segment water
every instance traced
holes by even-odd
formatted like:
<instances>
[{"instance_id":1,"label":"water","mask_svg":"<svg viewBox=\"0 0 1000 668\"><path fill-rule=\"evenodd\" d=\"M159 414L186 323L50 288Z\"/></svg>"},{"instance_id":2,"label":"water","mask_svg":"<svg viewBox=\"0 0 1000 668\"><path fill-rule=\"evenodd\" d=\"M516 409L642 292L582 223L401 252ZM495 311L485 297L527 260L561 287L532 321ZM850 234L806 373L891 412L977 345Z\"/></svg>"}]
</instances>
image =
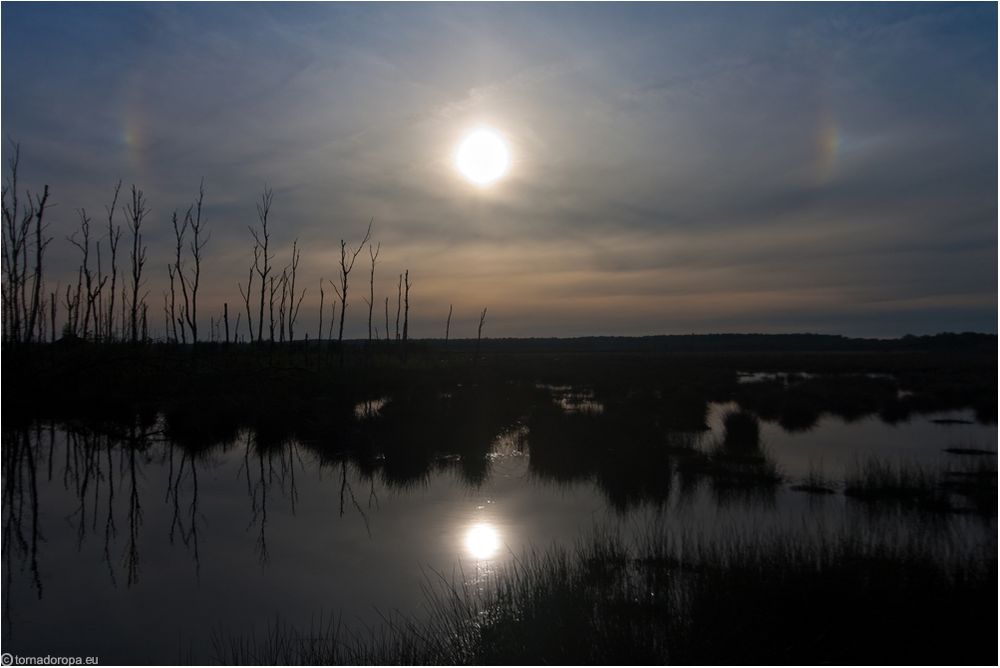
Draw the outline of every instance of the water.
<instances>
[{"instance_id":1,"label":"water","mask_svg":"<svg viewBox=\"0 0 1000 668\"><path fill-rule=\"evenodd\" d=\"M703 429L669 433L654 447L645 442L652 432L630 420L618 420L606 397L588 387L541 386L527 417L489 421L486 450L435 452L417 463L403 432L389 430L385 445L364 456L295 439L278 446L258 441L251 429L241 429L228 442L198 448L172 442L163 416L147 426L96 430L45 423L27 432L4 432L4 651L22 655L96 656L106 663L205 661L213 657L213 637L261 630L277 617L304 628L320 615L338 615L353 628L376 625L392 610L419 617L424 612L423 587L438 581L488 582L491 573L527 549L572 544L597 524L639 534L652 522L708 532L811 525L868 526L879 520L842 495L817 497L789 489L816 469L836 483L865 456L912 462L931 468L963 467L975 459L942 452L957 445L996 451L997 425L977 423L971 410L925 412L887 423L874 413L849 420L824 412L809 429L786 430L776 421L762 420L753 476L773 465L781 480L733 490L725 479L679 466L673 452L712 452L723 439L723 417L736 403L706 403ZM946 532L968 542L996 542L996 518L948 516ZM356 404L352 412L360 430L391 420L401 401L387 395ZM472 428L483 422L472 410ZM449 392L439 402L457 401ZM447 404L466 412L468 404Z\"/></svg>"},{"instance_id":2,"label":"water","mask_svg":"<svg viewBox=\"0 0 1000 668\"><path fill-rule=\"evenodd\" d=\"M875 416L869 416L852 422L833 416L823 416L814 428L806 432L788 432L777 423L764 421L761 426L761 442L768 453L780 464L781 472L791 478L804 478L812 471L818 471L839 480L858 463L872 456L900 462L910 462L932 469L946 468L963 462L943 450L955 447L975 447L996 452L997 426L978 424L971 410L935 411L914 416L910 420L894 424L887 423ZM736 403L711 404L708 421L714 435L722 432L722 417L726 411L738 408ZM956 420L954 424L939 424L934 420Z\"/></svg>"}]
</instances>

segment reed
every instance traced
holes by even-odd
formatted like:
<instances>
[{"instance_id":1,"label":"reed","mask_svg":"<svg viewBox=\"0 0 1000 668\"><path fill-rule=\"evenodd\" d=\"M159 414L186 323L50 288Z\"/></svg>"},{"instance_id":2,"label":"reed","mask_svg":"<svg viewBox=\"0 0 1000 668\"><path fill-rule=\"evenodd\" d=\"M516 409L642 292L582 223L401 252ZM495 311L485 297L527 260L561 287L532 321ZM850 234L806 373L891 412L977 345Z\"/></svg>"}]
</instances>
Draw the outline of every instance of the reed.
<instances>
[{"instance_id":1,"label":"reed","mask_svg":"<svg viewBox=\"0 0 1000 668\"><path fill-rule=\"evenodd\" d=\"M641 538L628 544L617 534L599 531L572 549L529 550L500 571L487 586L466 584L431 573L426 588L429 615L423 619L388 615L381 626L359 635L333 624L317 636L314 627L302 633L279 620L260 635L216 636L216 658L220 663L509 665L530 664L643 664L995 663L995 642L997 567L995 545L964 551L937 546L918 535L804 532L763 534L735 531L717 538L694 532L667 532L653 527Z\"/></svg>"}]
</instances>

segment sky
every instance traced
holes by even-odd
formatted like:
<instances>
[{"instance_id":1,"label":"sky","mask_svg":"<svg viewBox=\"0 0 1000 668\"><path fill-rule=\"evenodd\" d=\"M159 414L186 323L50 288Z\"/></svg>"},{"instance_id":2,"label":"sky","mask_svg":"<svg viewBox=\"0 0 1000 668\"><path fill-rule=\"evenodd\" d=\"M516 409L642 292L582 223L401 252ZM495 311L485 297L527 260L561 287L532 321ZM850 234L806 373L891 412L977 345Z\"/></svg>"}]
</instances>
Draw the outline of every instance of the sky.
<instances>
[{"instance_id":1,"label":"sky","mask_svg":"<svg viewBox=\"0 0 1000 668\"><path fill-rule=\"evenodd\" d=\"M997 4L948 4L301 3L4 3L1 10L3 160L9 160L11 139L21 144L21 184L34 190L50 185L48 283L75 281L80 254L66 239L77 227L80 207L100 222L117 180L143 188L151 208L145 231L150 312L160 314L173 242L171 214L188 208L205 179L205 227L210 230L199 300L202 332L228 301L231 312L242 307L238 286L251 264L255 204L266 186L274 191L271 226L278 267L289 263L293 239L302 247L298 284L307 287L298 328L316 335L320 280L337 278L340 239L355 247L373 218L373 240L382 244L374 279L377 306L389 295L394 312L399 272L410 271L410 335L441 338L453 304L452 337L475 336L480 309L489 307L485 336L645 335L726 332L810 332L880 337L955 331L997 332ZM471 184L454 167L455 148L471 128L495 128L508 144L512 162L505 177L487 188ZM350 278L346 337L366 336L369 259L363 251Z\"/></svg>"}]
</instances>

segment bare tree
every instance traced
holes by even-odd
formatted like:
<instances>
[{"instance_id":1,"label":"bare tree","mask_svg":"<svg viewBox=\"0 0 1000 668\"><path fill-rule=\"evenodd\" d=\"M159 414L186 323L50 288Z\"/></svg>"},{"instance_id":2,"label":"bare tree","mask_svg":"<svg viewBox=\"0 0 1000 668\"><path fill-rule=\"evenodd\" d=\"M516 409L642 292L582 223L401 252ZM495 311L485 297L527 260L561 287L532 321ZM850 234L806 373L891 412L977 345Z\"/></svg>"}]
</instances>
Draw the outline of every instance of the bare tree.
<instances>
[{"instance_id":1,"label":"bare tree","mask_svg":"<svg viewBox=\"0 0 1000 668\"><path fill-rule=\"evenodd\" d=\"M278 286L276 287L275 276L271 275L269 279L268 305L269 309L269 339L272 344L275 340L275 320L274 313L275 297ZM280 280L278 284L280 286Z\"/></svg>"},{"instance_id":2,"label":"bare tree","mask_svg":"<svg viewBox=\"0 0 1000 668\"><path fill-rule=\"evenodd\" d=\"M80 308L84 308L83 303L87 304L88 310L84 319L81 335L85 339L88 333L90 296L92 285L92 281L89 263L90 242L89 233L89 225L90 221L84 209L79 209L78 213L80 217L80 230L82 237L82 241L76 240L76 232L66 239L81 251L82 259L78 272L77 291L76 301Z\"/></svg>"},{"instance_id":3,"label":"bare tree","mask_svg":"<svg viewBox=\"0 0 1000 668\"><path fill-rule=\"evenodd\" d=\"M102 330L104 325L103 294L103 288L106 283L107 279L103 272L101 248L100 239L96 245L97 267L97 282L100 287L97 292L93 308L94 312L94 336L95 340L99 341L104 339L104 334Z\"/></svg>"},{"instance_id":4,"label":"bare tree","mask_svg":"<svg viewBox=\"0 0 1000 668\"><path fill-rule=\"evenodd\" d=\"M47 296L43 295L41 298L39 308L39 317L38 336L37 341L40 343L44 343L48 338L47 316L48 312L48 301Z\"/></svg>"},{"instance_id":5,"label":"bare tree","mask_svg":"<svg viewBox=\"0 0 1000 668\"><path fill-rule=\"evenodd\" d=\"M390 340L389 317L389 297L385 297L385 329L386 341L389 342Z\"/></svg>"},{"instance_id":6,"label":"bare tree","mask_svg":"<svg viewBox=\"0 0 1000 668\"><path fill-rule=\"evenodd\" d=\"M41 322L42 262L44 251L51 239L43 236L44 225L43 220L49 193L48 185L44 186L43 195L33 197L30 192L26 193L28 204L22 208L18 196L19 144L13 143L13 154L8 163L10 171L2 191L3 247L3 273L5 279L3 289L4 325L10 340L15 343L32 341ZM34 221L34 267L28 272L29 238ZM29 274L31 286L30 298L28 292Z\"/></svg>"},{"instance_id":7,"label":"bare tree","mask_svg":"<svg viewBox=\"0 0 1000 668\"><path fill-rule=\"evenodd\" d=\"M358 255L370 238L373 221L372 217L364 237L356 249L350 251L345 240L341 239L340 280L340 287L334 284L334 288L341 303L338 337L338 343L342 345L345 317L348 300L348 278ZM344 358L343 347L340 351L341 364Z\"/></svg>"},{"instance_id":8,"label":"bare tree","mask_svg":"<svg viewBox=\"0 0 1000 668\"><path fill-rule=\"evenodd\" d=\"M131 340L134 344L139 341L140 333L140 315L143 311L142 304L144 297L139 295L142 283L142 272L146 259L146 248L142 243L141 227L143 220L148 213L143 192L133 185L131 189L132 201L127 206L126 212L133 237L132 254L132 273L130 315L130 330Z\"/></svg>"},{"instance_id":9,"label":"bare tree","mask_svg":"<svg viewBox=\"0 0 1000 668\"><path fill-rule=\"evenodd\" d=\"M475 355L475 362L478 366L479 359L480 344L482 336L482 332L486 318L487 313L487 309L485 306L481 313L478 329L477 336L476 350Z\"/></svg>"},{"instance_id":10,"label":"bare tree","mask_svg":"<svg viewBox=\"0 0 1000 668\"><path fill-rule=\"evenodd\" d=\"M55 343L57 335L56 323L57 301L58 285L56 291L51 293L49 301L50 309L51 326L50 327L51 342Z\"/></svg>"},{"instance_id":11,"label":"bare tree","mask_svg":"<svg viewBox=\"0 0 1000 668\"><path fill-rule=\"evenodd\" d=\"M405 289L404 296L404 313L403 336L403 340L404 348L408 338L408 322L409 300L409 292L411 287L411 283L408 276L408 270L405 271L404 284Z\"/></svg>"},{"instance_id":12,"label":"bare tree","mask_svg":"<svg viewBox=\"0 0 1000 668\"><path fill-rule=\"evenodd\" d=\"M32 340L37 322L41 319L40 312L40 294L42 283L42 261L45 248L52 238L43 238L42 234L43 226L43 218L49 194L49 187L45 184L42 196L37 197L35 204L35 253L33 287L33 294L27 330L29 343Z\"/></svg>"},{"instance_id":13,"label":"bare tree","mask_svg":"<svg viewBox=\"0 0 1000 668\"><path fill-rule=\"evenodd\" d=\"M167 342L171 341L170 333L171 331L171 318L169 298L167 291L163 290L163 294L164 330L164 338ZM170 265L168 265L169 270Z\"/></svg>"},{"instance_id":14,"label":"bare tree","mask_svg":"<svg viewBox=\"0 0 1000 668\"><path fill-rule=\"evenodd\" d=\"M402 302L402 294L403 274L399 274L397 298L397 308L395 322L395 339L398 343L400 339L400 318Z\"/></svg>"},{"instance_id":15,"label":"bare tree","mask_svg":"<svg viewBox=\"0 0 1000 668\"><path fill-rule=\"evenodd\" d=\"M251 266L249 270L247 287L245 291L241 283L238 283L238 287L241 295L244 301L248 322L248 327L250 340L253 341L253 324L251 312L251 299L254 270L254 266Z\"/></svg>"},{"instance_id":16,"label":"bare tree","mask_svg":"<svg viewBox=\"0 0 1000 668\"><path fill-rule=\"evenodd\" d=\"M182 287L186 284L190 287L190 304L188 304L187 288L185 288L185 318L191 333L192 343L196 344L198 339L197 302L197 297L200 281L201 255L202 251L209 240L207 236L203 241L201 237L203 224L202 215L204 192L204 180L199 184L199 193L197 201L187 212L185 218L185 227L189 226L192 232L192 238L190 249L194 265L193 272L190 278L181 277Z\"/></svg>"},{"instance_id":17,"label":"bare tree","mask_svg":"<svg viewBox=\"0 0 1000 668\"><path fill-rule=\"evenodd\" d=\"M120 306L121 340L125 342L127 335L128 311L128 287L125 281L123 280L121 295Z\"/></svg>"},{"instance_id":18,"label":"bare tree","mask_svg":"<svg viewBox=\"0 0 1000 668\"><path fill-rule=\"evenodd\" d=\"M328 334L328 341L333 341L333 332L336 320L336 301L331 301L331 314L329 327ZM330 281L331 285L334 285L335 291L336 293L336 287L333 283L333 281Z\"/></svg>"},{"instance_id":19,"label":"bare tree","mask_svg":"<svg viewBox=\"0 0 1000 668\"><path fill-rule=\"evenodd\" d=\"M170 319L174 342L186 342L185 315L189 300L187 292L186 280L184 275L182 253L184 245L184 239L189 223L189 216L184 216L183 224L179 224L178 214L175 210L172 215L172 224L175 236L175 255L173 265L168 265L168 272L170 284ZM177 313L175 282L179 281L184 301L180 308L182 313ZM178 337L178 325L180 325L180 337Z\"/></svg>"},{"instance_id":20,"label":"bare tree","mask_svg":"<svg viewBox=\"0 0 1000 668\"><path fill-rule=\"evenodd\" d=\"M85 299L85 307L82 329L82 337L87 338L90 331L90 323L92 314L94 319L95 339L99 328L100 315L96 309L96 300L104 286L104 280L99 279L95 281L89 262L90 252L90 220L84 209L80 209L78 213L80 218L80 231L82 240L78 241L75 233L67 239L82 252L82 261L79 272L82 277L83 294ZM77 299L79 304L81 286L78 282L78 294Z\"/></svg>"},{"instance_id":21,"label":"bare tree","mask_svg":"<svg viewBox=\"0 0 1000 668\"><path fill-rule=\"evenodd\" d=\"M372 337L372 316L374 300L374 279L376 262L380 251L380 242L374 249L369 242L369 253L371 261L370 282L370 294L367 302L369 307L368 320L368 342L371 343Z\"/></svg>"},{"instance_id":22,"label":"bare tree","mask_svg":"<svg viewBox=\"0 0 1000 668\"><path fill-rule=\"evenodd\" d=\"M73 325L72 329L74 336L81 336L79 324L84 295L83 287L84 283L83 274L83 269L81 266L78 270L78 274L76 286L76 290L74 300L74 310Z\"/></svg>"},{"instance_id":23,"label":"bare tree","mask_svg":"<svg viewBox=\"0 0 1000 668\"><path fill-rule=\"evenodd\" d=\"M282 274L279 282L281 286L281 296L279 310L279 335L280 341L285 342L286 326L286 316L288 296L288 286L289 280L287 267L282 270Z\"/></svg>"},{"instance_id":24,"label":"bare tree","mask_svg":"<svg viewBox=\"0 0 1000 668\"><path fill-rule=\"evenodd\" d=\"M321 278L320 281L320 292L319 321L317 337L317 341L322 341L322 336L323 327L324 309L325 293L323 286L325 279Z\"/></svg>"},{"instance_id":25,"label":"bare tree","mask_svg":"<svg viewBox=\"0 0 1000 668\"><path fill-rule=\"evenodd\" d=\"M449 311L446 323L445 345L447 345L449 339L450 329L450 322L452 317L453 309L453 304L449 304Z\"/></svg>"},{"instance_id":26,"label":"bare tree","mask_svg":"<svg viewBox=\"0 0 1000 668\"><path fill-rule=\"evenodd\" d=\"M269 255L269 244L270 234L268 229L269 213L273 199L273 193L269 188L265 188L261 196L261 200L256 206L258 218L261 228L259 232L253 228L249 228L254 240L254 260L253 269L257 274L261 283L257 327L257 342L261 343L263 339L263 330L265 297L268 287L268 277L272 269L270 262L273 256ZM272 319L272 335L273 333L273 317Z\"/></svg>"},{"instance_id":27,"label":"bare tree","mask_svg":"<svg viewBox=\"0 0 1000 668\"><path fill-rule=\"evenodd\" d=\"M19 144L14 143L12 147L13 154L8 162L10 174L5 181L2 193L2 212L4 227L3 251L5 323L10 322L10 340L15 344L21 341L22 331L21 283L23 279L22 266L23 257L27 252L26 246L29 228L33 213L30 209L30 197L28 211L21 211L18 193Z\"/></svg>"},{"instance_id":28,"label":"bare tree","mask_svg":"<svg viewBox=\"0 0 1000 668\"><path fill-rule=\"evenodd\" d=\"M307 289L303 288L297 300L295 299L297 269L299 264L300 256L300 252L297 246L297 239L293 240L292 258L290 266L289 282L290 300L288 318L288 341L294 341L294 326L299 314L299 311Z\"/></svg>"},{"instance_id":29,"label":"bare tree","mask_svg":"<svg viewBox=\"0 0 1000 668\"><path fill-rule=\"evenodd\" d=\"M74 298L71 285L67 285L64 297L64 304L67 312L66 321L64 325L64 334L74 338L77 334L77 329L79 297L79 291Z\"/></svg>"},{"instance_id":30,"label":"bare tree","mask_svg":"<svg viewBox=\"0 0 1000 668\"><path fill-rule=\"evenodd\" d=\"M113 221L122 182L119 180L115 187L112 200L110 206L106 207L108 226L108 237L111 254L110 279L110 295L107 316L106 332L110 341L114 339L114 317L117 275L117 251L121 233L120 225L115 227Z\"/></svg>"}]
</instances>

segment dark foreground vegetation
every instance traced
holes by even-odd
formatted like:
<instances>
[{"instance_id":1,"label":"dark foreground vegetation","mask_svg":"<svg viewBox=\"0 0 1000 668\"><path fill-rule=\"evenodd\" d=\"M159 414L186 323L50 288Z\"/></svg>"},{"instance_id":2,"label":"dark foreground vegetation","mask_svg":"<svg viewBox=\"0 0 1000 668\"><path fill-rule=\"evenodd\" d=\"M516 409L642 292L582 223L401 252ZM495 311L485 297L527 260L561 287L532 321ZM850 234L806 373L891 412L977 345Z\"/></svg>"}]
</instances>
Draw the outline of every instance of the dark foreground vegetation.
<instances>
[{"instance_id":1,"label":"dark foreground vegetation","mask_svg":"<svg viewBox=\"0 0 1000 668\"><path fill-rule=\"evenodd\" d=\"M934 547L919 535L883 537L792 533L756 536L735 533L722 540L696 535L652 535L632 546L611 535L598 535L573 551L557 550L525 555L484 587L455 585L434 573L428 588L429 619L388 618L384 626L364 635L353 634L334 622L298 630L278 622L256 635L218 633L215 660L228 664L733 664L995 664L997 557L995 550L945 555L947 546Z\"/></svg>"}]
</instances>

